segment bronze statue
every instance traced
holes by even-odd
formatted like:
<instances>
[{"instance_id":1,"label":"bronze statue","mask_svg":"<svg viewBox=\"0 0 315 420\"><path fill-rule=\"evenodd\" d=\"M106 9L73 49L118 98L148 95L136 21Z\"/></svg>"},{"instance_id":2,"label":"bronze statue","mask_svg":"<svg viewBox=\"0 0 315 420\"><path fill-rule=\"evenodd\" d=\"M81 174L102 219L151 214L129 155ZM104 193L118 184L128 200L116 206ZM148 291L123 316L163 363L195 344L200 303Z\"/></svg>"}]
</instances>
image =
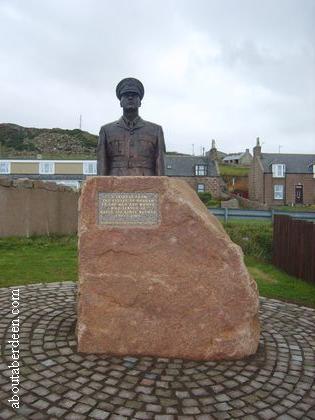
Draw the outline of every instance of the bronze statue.
<instances>
[{"instance_id":1,"label":"bronze statue","mask_svg":"<svg viewBox=\"0 0 315 420\"><path fill-rule=\"evenodd\" d=\"M165 145L162 127L156 124L143 120L139 115L138 110L141 105L141 101L144 95L144 88L142 84L139 80L132 78L126 78L119 82L116 89L116 94L123 109L123 116L117 121L105 125L101 127L97 149L97 171L98 175L122 176L160 176L164 175L164 161Z\"/></svg>"}]
</instances>

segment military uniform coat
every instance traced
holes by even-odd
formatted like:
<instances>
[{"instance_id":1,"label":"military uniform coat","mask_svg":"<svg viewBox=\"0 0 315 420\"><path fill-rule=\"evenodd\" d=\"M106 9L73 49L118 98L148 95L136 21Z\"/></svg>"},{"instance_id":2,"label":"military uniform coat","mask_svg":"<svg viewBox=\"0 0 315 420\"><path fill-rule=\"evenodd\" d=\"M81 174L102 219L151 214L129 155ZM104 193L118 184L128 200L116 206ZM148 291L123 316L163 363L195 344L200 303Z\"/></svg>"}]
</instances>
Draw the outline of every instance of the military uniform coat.
<instances>
[{"instance_id":1,"label":"military uniform coat","mask_svg":"<svg viewBox=\"0 0 315 420\"><path fill-rule=\"evenodd\" d=\"M160 176L164 175L164 161L165 145L162 127L156 124L146 121L139 117L135 120L131 122L122 117L118 121L107 124L101 127L97 149L97 171L98 175L122 176Z\"/></svg>"}]
</instances>

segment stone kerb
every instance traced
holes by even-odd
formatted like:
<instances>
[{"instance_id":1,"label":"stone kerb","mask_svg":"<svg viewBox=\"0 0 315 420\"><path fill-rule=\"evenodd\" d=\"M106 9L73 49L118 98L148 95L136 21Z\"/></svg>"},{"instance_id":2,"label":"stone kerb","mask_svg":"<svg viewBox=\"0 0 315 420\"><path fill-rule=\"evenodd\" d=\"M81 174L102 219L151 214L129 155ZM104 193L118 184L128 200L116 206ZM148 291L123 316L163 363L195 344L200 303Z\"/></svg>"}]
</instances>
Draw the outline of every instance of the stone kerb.
<instances>
[{"instance_id":1,"label":"stone kerb","mask_svg":"<svg viewBox=\"0 0 315 420\"><path fill-rule=\"evenodd\" d=\"M256 352L259 338L258 303L257 287L246 270L241 249L230 240L219 221L209 213L196 194L185 182L165 177L93 177L86 182L81 193L79 210L79 286L77 335L79 352L102 353L118 355L141 355L165 357L177 357L200 360L241 358Z\"/></svg>"}]
</instances>

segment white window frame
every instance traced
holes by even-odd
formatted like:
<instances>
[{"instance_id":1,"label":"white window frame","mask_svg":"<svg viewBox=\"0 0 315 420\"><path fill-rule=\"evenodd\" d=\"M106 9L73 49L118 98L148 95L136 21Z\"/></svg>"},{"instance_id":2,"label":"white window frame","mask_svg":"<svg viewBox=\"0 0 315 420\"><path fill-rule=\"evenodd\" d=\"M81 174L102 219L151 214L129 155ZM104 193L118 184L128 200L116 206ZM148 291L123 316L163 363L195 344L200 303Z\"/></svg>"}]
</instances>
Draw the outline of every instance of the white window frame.
<instances>
[{"instance_id":1,"label":"white window frame","mask_svg":"<svg viewBox=\"0 0 315 420\"><path fill-rule=\"evenodd\" d=\"M282 184L276 184L278 185L274 185L274 199L277 200L283 200L284 198L284 185Z\"/></svg>"},{"instance_id":2,"label":"white window frame","mask_svg":"<svg viewBox=\"0 0 315 420\"><path fill-rule=\"evenodd\" d=\"M207 165L203 164L196 164L195 167L195 176L207 176Z\"/></svg>"},{"instance_id":3,"label":"white window frame","mask_svg":"<svg viewBox=\"0 0 315 420\"><path fill-rule=\"evenodd\" d=\"M200 191L200 193L205 192L205 184L201 183L198 183L197 186L197 190L198 194ZM200 190L200 187L202 187L202 190Z\"/></svg>"},{"instance_id":4,"label":"white window frame","mask_svg":"<svg viewBox=\"0 0 315 420\"><path fill-rule=\"evenodd\" d=\"M0 160L0 172L1 176L3 174L10 174L11 172L11 162L6 160ZM5 169L2 169L3 168Z\"/></svg>"},{"instance_id":5,"label":"white window frame","mask_svg":"<svg viewBox=\"0 0 315 420\"><path fill-rule=\"evenodd\" d=\"M97 173L97 162L95 161L84 161L83 164L83 174L86 175L96 175ZM90 165L93 165L93 170L91 171Z\"/></svg>"},{"instance_id":6,"label":"white window frame","mask_svg":"<svg viewBox=\"0 0 315 420\"><path fill-rule=\"evenodd\" d=\"M284 178L285 174L285 164L272 164L272 174L273 178Z\"/></svg>"},{"instance_id":7,"label":"white window frame","mask_svg":"<svg viewBox=\"0 0 315 420\"><path fill-rule=\"evenodd\" d=\"M47 175L54 174L55 174L55 162L51 161L40 161L39 164L39 174ZM46 165L49 165L49 169L47 170L46 171L47 167Z\"/></svg>"}]
</instances>

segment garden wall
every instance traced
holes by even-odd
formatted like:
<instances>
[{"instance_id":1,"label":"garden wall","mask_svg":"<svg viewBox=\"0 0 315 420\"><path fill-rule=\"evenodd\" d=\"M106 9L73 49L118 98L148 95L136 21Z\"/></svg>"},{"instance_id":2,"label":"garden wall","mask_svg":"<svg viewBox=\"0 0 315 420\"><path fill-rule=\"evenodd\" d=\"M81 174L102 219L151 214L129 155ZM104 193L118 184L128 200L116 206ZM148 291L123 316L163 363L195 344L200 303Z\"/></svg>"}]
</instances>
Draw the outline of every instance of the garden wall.
<instances>
[{"instance_id":1,"label":"garden wall","mask_svg":"<svg viewBox=\"0 0 315 420\"><path fill-rule=\"evenodd\" d=\"M247 199L236 194L231 194L233 198L236 198L242 208L260 210L267 210L269 209L268 205L257 201Z\"/></svg>"},{"instance_id":2,"label":"garden wall","mask_svg":"<svg viewBox=\"0 0 315 420\"><path fill-rule=\"evenodd\" d=\"M17 236L47 235L52 234L65 235L77 233L78 213L78 205L79 193L70 188L52 183L48 183L26 179L20 179L13 181L7 178L0 178L0 237Z\"/></svg>"}]
</instances>

